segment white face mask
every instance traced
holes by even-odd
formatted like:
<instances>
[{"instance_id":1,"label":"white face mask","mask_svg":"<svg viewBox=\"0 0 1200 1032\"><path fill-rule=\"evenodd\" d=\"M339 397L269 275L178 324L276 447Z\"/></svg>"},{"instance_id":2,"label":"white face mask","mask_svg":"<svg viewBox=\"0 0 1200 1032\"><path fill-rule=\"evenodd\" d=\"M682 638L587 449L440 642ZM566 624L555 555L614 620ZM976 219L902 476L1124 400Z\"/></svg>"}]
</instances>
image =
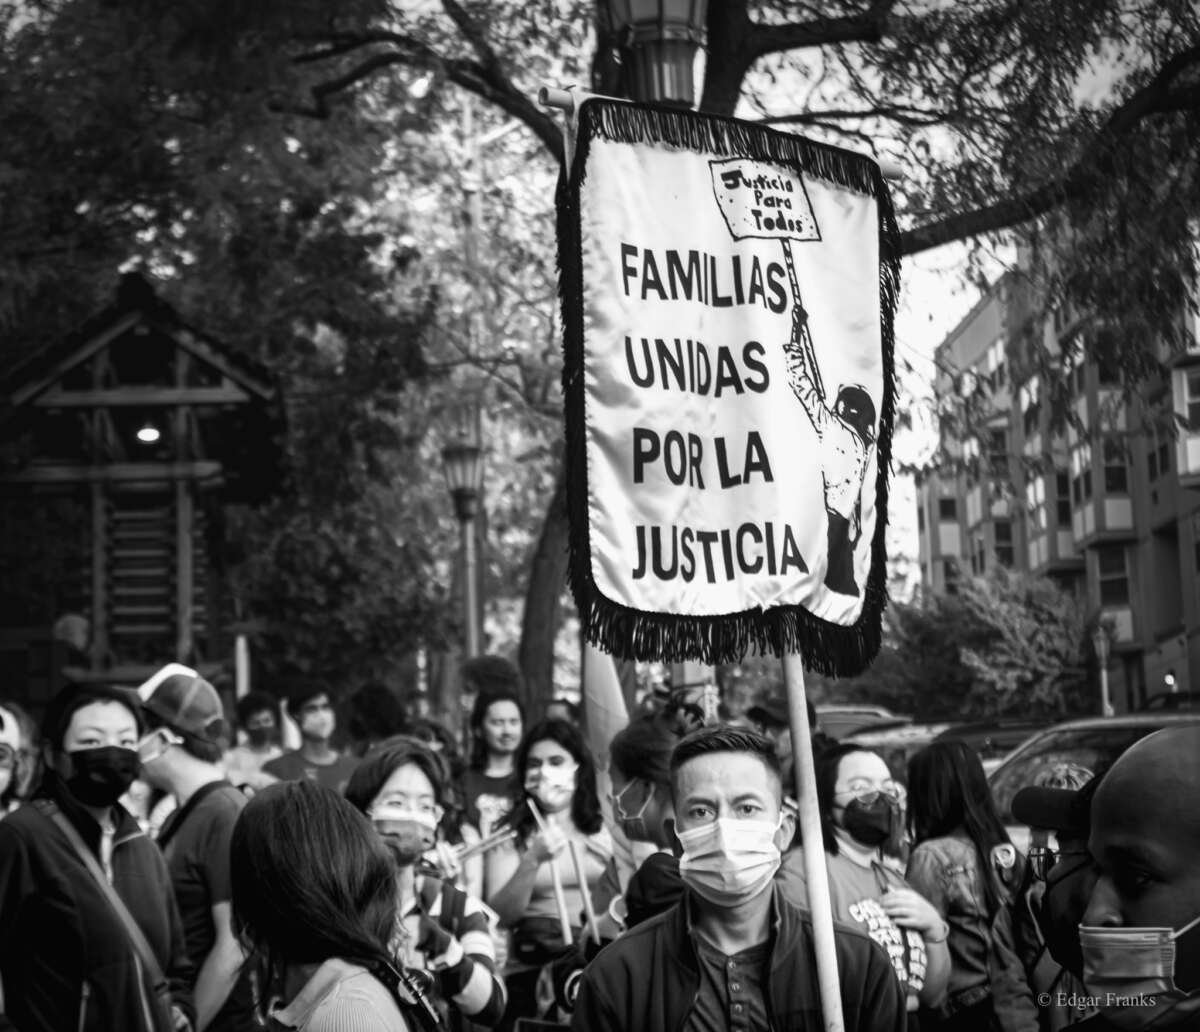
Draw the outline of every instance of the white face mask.
<instances>
[{"instance_id":1,"label":"white face mask","mask_svg":"<svg viewBox=\"0 0 1200 1032\"><path fill-rule=\"evenodd\" d=\"M1079 938L1083 959L1083 980L1089 991L1102 998L1100 1009L1106 1020L1122 1029L1142 1029L1155 1026L1182 1006L1200 1006L1200 997L1192 997L1176 985L1177 941L1187 934L1189 938L1200 937L1200 916L1180 929L1079 926Z\"/></svg>"},{"instance_id":2,"label":"white face mask","mask_svg":"<svg viewBox=\"0 0 1200 1032\"><path fill-rule=\"evenodd\" d=\"M782 823L782 815L777 822L723 818L696 828L675 832L685 852L679 863L680 874L685 883L703 898L717 906L731 908L754 898L769 886L781 863L781 852L774 839Z\"/></svg>"},{"instance_id":3,"label":"white face mask","mask_svg":"<svg viewBox=\"0 0 1200 1032\"><path fill-rule=\"evenodd\" d=\"M525 789L531 794L544 806L551 809L557 809L567 804L576 788L576 775L578 768L577 764L556 766L543 765L536 774L527 775Z\"/></svg>"}]
</instances>

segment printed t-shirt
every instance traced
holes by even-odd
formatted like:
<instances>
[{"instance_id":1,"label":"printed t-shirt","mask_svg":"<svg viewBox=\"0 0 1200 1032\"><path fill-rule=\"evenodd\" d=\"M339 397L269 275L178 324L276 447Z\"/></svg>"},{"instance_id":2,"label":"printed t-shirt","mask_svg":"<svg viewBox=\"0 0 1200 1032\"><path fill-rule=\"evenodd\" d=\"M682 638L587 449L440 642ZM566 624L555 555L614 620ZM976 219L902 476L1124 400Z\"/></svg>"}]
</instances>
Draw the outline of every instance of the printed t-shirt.
<instances>
[{"instance_id":1,"label":"printed t-shirt","mask_svg":"<svg viewBox=\"0 0 1200 1032\"><path fill-rule=\"evenodd\" d=\"M885 913L880 902L885 891L891 888L910 888L902 875L877 860L867 869L842 854L833 856L826 853L826 864L834 919L863 932L884 949L902 986L910 998L914 998L924 986L927 958L923 936L915 930L900 928ZM786 899L795 906L808 910L808 901L802 849L794 849L785 854L778 878Z\"/></svg>"},{"instance_id":2,"label":"printed t-shirt","mask_svg":"<svg viewBox=\"0 0 1200 1032\"><path fill-rule=\"evenodd\" d=\"M284 781L309 780L339 793L343 793L351 775L358 765L359 759L346 754L339 754L332 764L316 764L306 760L301 751L297 750L285 754L263 766L262 771Z\"/></svg>"},{"instance_id":3,"label":"printed t-shirt","mask_svg":"<svg viewBox=\"0 0 1200 1032\"><path fill-rule=\"evenodd\" d=\"M158 841L163 850L181 916L188 957L198 973L217 937L212 915L212 906L231 901L230 846L233 827L246 801L246 797L226 781L218 781L202 787L164 822ZM208 1026L209 1032L251 1032L257 1028L254 1011L254 994L248 968L235 984L222 1008Z\"/></svg>"},{"instance_id":4,"label":"printed t-shirt","mask_svg":"<svg viewBox=\"0 0 1200 1032\"><path fill-rule=\"evenodd\" d=\"M465 819L485 836L494 831L501 818L508 814L515 804L518 792L515 776L491 776L470 768L463 776L463 792L465 800Z\"/></svg>"}]
</instances>

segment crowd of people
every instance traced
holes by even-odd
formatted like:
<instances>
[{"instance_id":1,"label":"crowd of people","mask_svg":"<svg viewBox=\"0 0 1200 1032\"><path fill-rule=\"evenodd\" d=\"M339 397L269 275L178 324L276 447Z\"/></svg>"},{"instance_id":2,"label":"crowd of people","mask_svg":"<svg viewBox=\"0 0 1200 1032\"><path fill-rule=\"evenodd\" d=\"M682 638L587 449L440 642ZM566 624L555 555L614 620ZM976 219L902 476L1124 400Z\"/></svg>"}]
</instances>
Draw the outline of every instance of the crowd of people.
<instances>
[{"instance_id":1,"label":"crowd of people","mask_svg":"<svg viewBox=\"0 0 1200 1032\"><path fill-rule=\"evenodd\" d=\"M464 690L474 697L466 749L438 721L406 711L384 685L369 685L349 706L350 749L339 748L337 702L321 684L291 684L281 700L255 691L228 714L216 689L192 669L170 663L139 688L72 684L48 704L38 729L20 707L0 701L0 1031L195 1032L520 1029L528 1021L601 1032L813 1031L824 1027L804 854L790 774L794 747L778 700L750 710L745 720L710 722L684 698L654 698L612 740L598 769L573 704L561 701L530 727L516 668L493 656L464 665ZM963 742L935 741L896 773L872 750L814 733L813 753L844 1028L885 1032L1100 1032L1111 1029L1200 1029L1200 726L1181 726L1147 736L1101 773L1062 763L1014 798L1014 816L1032 829L1027 856L1014 846L993 802L980 760ZM285 718L298 727L300 747L285 751L279 735Z\"/></svg>"}]
</instances>

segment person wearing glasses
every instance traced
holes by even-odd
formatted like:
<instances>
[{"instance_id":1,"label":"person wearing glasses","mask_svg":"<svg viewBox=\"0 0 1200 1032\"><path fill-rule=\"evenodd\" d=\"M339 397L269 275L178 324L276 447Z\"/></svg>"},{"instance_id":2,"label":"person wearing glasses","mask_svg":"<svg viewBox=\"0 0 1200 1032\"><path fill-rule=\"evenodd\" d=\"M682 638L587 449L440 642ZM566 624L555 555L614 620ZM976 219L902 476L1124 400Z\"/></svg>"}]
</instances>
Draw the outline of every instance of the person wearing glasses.
<instances>
[{"instance_id":1,"label":"person wearing glasses","mask_svg":"<svg viewBox=\"0 0 1200 1032\"><path fill-rule=\"evenodd\" d=\"M947 942L949 927L933 905L911 887L894 865L885 862L884 845L895 840L901 818L902 789L893 779L887 764L876 752L843 743L826 750L816 758L816 781L834 920L864 932L886 951L905 994L910 1029L917 1027L917 1010L939 1006L944 997L951 966ZM802 847L797 846L785 853L778 877L786 900L803 909L809 908Z\"/></svg>"},{"instance_id":2,"label":"person wearing glasses","mask_svg":"<svg viewBox=\"0 0 1200 1032\"><path fill-rule=\"evenodd\" d=\"M954 740L934 743L917 752L908 763L908 823L914 844L907 868L907 882L932 903L950 929L948 942L951 964L946 1001L922 1022L922 1031L957 1032L980 1028L1016 1032L1038 1032L1038 1013L1015 940L1013 909L1025 877L1025 861L1012 844L994 804L979 757L964 742Z\"/></svg>"}]
</instances>

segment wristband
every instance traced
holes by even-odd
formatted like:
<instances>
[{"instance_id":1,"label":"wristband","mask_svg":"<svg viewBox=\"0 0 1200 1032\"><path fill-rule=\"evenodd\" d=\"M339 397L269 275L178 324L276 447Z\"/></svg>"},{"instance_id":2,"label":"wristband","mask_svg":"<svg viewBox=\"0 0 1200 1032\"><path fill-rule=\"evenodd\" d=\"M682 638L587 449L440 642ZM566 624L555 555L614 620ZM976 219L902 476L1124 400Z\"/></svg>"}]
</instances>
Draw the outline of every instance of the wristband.
<instances>
[{"instance_id":1,"label":"wristband","mask_svg":"<svg viewBox=\"0 0 1200 1032\"><path fill-rule=\"evenodd\" d=\"M927 945L935 945L944 943L947 941L950 930L949 925L943 921L942 924L942 933L940 938L934 938L926 934L923 939Z\"/></svg>"}]
</instances>

